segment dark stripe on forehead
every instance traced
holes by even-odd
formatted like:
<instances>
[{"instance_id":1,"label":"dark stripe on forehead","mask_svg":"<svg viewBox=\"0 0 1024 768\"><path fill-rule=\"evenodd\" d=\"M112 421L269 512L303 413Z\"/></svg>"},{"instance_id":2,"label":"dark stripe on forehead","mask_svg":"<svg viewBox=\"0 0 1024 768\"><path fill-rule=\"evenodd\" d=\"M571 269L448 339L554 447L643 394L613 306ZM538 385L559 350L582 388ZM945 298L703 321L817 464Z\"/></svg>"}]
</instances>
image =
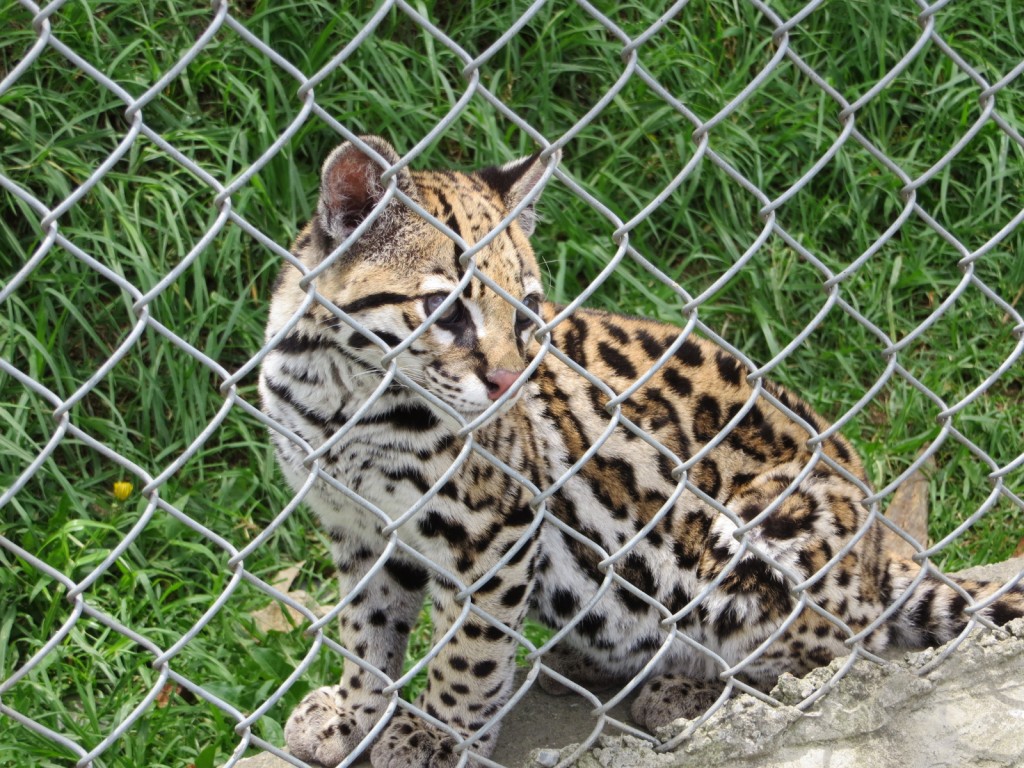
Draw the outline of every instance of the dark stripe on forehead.
<instances>
[{"instance_id":1,"label":"dark stripe on forehead","mask_svg":"<svg viewBox=\"0 0 1024 768\"><path fill-rule=\"evenodd\" d=\"M439 203L441 207L440 216L443 217L450 215L453 209L450 202L444 192L439 188L435 188L431 190L436 194Z\"/></svg>"},{"instance_id":2,"label":"dark stripe on forehead","mask_svg":"<svg viewBox=\"0 0 1024 768\"><path fill-rule=\"evenodd\" d=\"M504 230L503 235L508 242L508 246L511 250L512 254L514 254L515 262L518 268L517 273L518 280L522 283L524 264L522 253L518 247L514 238L511 233L512 226L510 225Z\"/></svg>"},{"instance_id":3,"label":"dark stripe on forehead","mask_svg":"<svg viewBox=\"0 0 1024 768\"><path fill-rule=\"evenodd\" d=\"M464 269L460 261L460 257L465 251L456 241L452 240L454 255L454 262L455 272L460 280L464 274ZM446 226L461 238L463 236L462 231L454 212L451 212L445 222Z\"/></svg>"},{"instance_id":4,"label":"dark stripe on forehead","mask_svg":"<svg viewBox=\"0 0 1024 768\"><path fill-rule=\"evenodd\" d=\"M417 297L404 294L389 292L381 292L362 297L341 307L345 313L350 314L360 311L390 304L397 304L404 303Z\"/></svg>"},{"instance_id":5,"label":"dark stripe on forehead","mask_svg":"<svg viewBox=\"0 0 1024 768\"><path fill-rule=\"evenodd\" d=\"M464 239L462 229L454 212L450 212L444 223L455 234ZM456 247L461 253L461 249L456 242Z\"/></svg>"}]
</instances>

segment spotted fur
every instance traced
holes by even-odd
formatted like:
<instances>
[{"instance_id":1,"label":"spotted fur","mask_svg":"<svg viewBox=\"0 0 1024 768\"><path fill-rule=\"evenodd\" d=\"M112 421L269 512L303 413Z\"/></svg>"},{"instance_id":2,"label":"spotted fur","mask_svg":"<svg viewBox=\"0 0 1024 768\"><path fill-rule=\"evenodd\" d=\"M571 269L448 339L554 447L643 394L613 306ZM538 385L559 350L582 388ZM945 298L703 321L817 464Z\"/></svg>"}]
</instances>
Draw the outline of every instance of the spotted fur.
<instances>
[{"instance_id":1,"label":"spotted fur","mask_svg":"<svg viewBox=\"0 0 1024 768\"><path fill-rule=\"evenodd\" d=\"M994 585L964 582L962 592L928 577L907 597L918 566L889 558L862 502L865 474L850 444L837 434L825 439L817 459L807 441L828 425L799 399L771 384L756 396L739 361L706 340L648 320L581 309L566 316L551 332L551 347L529 374L543 344L534 337L535 312L548 322L562 310L543 300L540 273L528 239L535 222L532 203L546 166L535 157L472 174L402 169L382 176L399 158L386 141L366 136L366 152L346 142L324 163L318 213L296 240L293 253L307 271L329 263L308 285L297 267L286 266L273 293L260 387L265 411L282 429L272 432L284 474L318 516L329 538L347 606L340 615L342 645L366 663L346 662L340 684L314 690L293 712L284 735L294 756L332 766L361 746L383 717L391 717L373 743L371 757L376 768L446 767L456 765L460 739L481 756L491 753L498 727L483 728L510 696L516 644L512 637L529 611L549 626L572 629L543 661L569 679L593 687L630 680L658 655L632 714L647 729L703 710L720 694L722 665L737 665L777 631L777 638L737 673L746 683L768 689L782 672L803 673L849 651L844 641L868 626L892 601L903 600L892 619L862 640L869 650L943 642L965 628L967 599L992 593ZM416 705L446 727L436 727L393 703L385 687L400 676L408 635L429 590L437 641L457 627L429 664L429 684ZM1019 589L994 602L983 614L999 624L1023 613ZM432 403L391 375L382 354L397 346L401 373L435 398ZM464 249L491 238L473 257L485 279L465 279ZM545 502L552 520L537 520L533 490L560 486ZM494 406L495 412L466 439L456 432ZM396 548L379 531L401 517ZM435 216L448 232L421 218L408 201ZM611 413L620 411L627 421L606 435ZM580 365L607 385L597 388L577 371ZM699 453L704 457L680 476L678 465ZM631 394L617 406L610 404L608 390ZM634 391L630 388L661 360L660 368ZM459 592L473 586L470 613ZM493 233L518 205L519 217ZM680 633L703 645L708 654L679 638ZM600 442L597 453L577 467L587 451ZM743 537L736 528L757 521ZM497 574L482 578L504 557Z\"/></svg>"}]
</instances>

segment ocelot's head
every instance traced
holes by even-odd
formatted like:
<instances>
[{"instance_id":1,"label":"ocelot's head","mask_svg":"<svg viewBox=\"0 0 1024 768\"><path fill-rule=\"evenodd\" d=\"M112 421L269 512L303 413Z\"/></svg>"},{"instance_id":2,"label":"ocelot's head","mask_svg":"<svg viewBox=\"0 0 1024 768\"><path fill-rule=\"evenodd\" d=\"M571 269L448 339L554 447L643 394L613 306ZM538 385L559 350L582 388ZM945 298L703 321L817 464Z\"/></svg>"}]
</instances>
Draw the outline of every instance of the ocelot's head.
<instances>
[{"instance_id":1,"label":"ocelot's head","mask_svg":"<svg viewBox=\"0 0 1024 768\"><path fill-rule=\"evenodd\" d=\"M348 142L335 149L323 164L317 215L308 230L307 247L298 249L305 264L313 269L328 259L329 266L316 278L317 291L393 350L413 338L397 359L402 372L470 420L511 390L504 403L517 399L523 373L540 346L533 337L536 325L530 314L540 314L543 297L540 273L528 239L536 219L532 201L505 228L498 227L528 196L534 197L547 165L535 156L476 172L385 170L401 160L393 148L379 136L362 137L371 154ZM345 350L372 367L381 368L382 348L373 338L339 320L330 323ZM345 251L334 253L355 236Z\"/></svg>"}]
</instances>

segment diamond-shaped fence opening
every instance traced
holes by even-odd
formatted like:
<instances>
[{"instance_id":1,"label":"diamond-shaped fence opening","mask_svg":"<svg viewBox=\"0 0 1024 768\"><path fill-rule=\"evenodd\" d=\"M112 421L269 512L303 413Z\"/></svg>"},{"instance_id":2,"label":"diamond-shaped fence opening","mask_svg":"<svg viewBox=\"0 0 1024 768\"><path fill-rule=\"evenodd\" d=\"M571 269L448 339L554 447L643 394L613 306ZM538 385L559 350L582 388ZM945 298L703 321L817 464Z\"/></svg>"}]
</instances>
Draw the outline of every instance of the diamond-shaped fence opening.
<instances>
[{"instance_id":1,"label":"diamond-shaped fence opening","mask_svg":"<svg viewBox=\"0 0 1024 768\"><path fill-rule=\"evenodd\" d=\"M505 556L469 584L395 535L400 523L418 518L460 468L477 461L532 497L528 535L547 525L604 578L591 604L566 605L562 623L577 628L606 593L663 619L664 632L636 651L656 663L683 648L735 692L755 693L742 674L765 660L769 644L730 662L700 643L701 593L662 602L640 556L681 498L702 498L739 537L725 580L745 554L766 561L785 578L794 603L778 634L804 609L841 623L815 600L815 587L866 531L798 572L759 549L745 533L767 526L817 465L835 467L833 428L809 422L810 460L771 506L743 517L720 502L704 454L677 456L652 435L655 417L632 401L671 355L636 368L617 392L550 343L550 332L582 304L655 318L683 328L666 344L684 354L691 333L711 338L737 357L754 394L707 442L742 439L744 415L771 404L806 426L809 416L766 382L797 392L855 444L873 487L857 483L874 520L921 468L930 488L927 538L896 534L930 575L1007 557L1024 544L1023 442L1024 128L1020 116L1024 47L1008 5L960 2L824 3L694 0L649 7L544 1L498 9L485 4L192 4L18 3L4 6L0 28L0 423L0 765L214 765L263 747L281 753L287 715L308 691L358 667L386 689L387 712L441 725L415 696L426 687L429 664L464 626L516 644L523 676L455 749L473 756L529 688L546 678L583 695L596 714L587 746L602 733L624 731L665 747L677 746L693 728L669 740L610 713L642 684L643 670L611 690L591 691L554 671L562 634L533 623L513 627L481 608L528 540L511 538ZM329 544L301 503L317 487L361 499L323 468L331 448L296 443L309 458L296 492L280 477L268 433L296 436L258 410L257 369L280 340L263 338L274 276L294 259L286 246L315 211L318 168L333 146L365 133L387 136L407 167L483 167L542 150L546 182L534 244L551 298L569 307L541 330L542 350L587 378L608 412L593 440L561 477L524 477L466 428L452 466L396 519L369 504L385 535L348 593L334 587ZM645 500L643 523L618 541L554 516L546 504L571 478L633 445L661 462L661 492ZM405 665L388 675L375 649L342 646L333 630L340 612L354 602L380 597L370 578L397 561L455 587L433 605L441 636L432 638L428 608L404 605L412 632ZM445 411L385 353L373 396L408 385ZM310 279L303 309L327 307L337 327L352 323ZM846 629L852 657L877 659L862 641L878 617ZM476 246L462 256L468 279L484 277L472 264Z\"/></svg>"}]
</instances>

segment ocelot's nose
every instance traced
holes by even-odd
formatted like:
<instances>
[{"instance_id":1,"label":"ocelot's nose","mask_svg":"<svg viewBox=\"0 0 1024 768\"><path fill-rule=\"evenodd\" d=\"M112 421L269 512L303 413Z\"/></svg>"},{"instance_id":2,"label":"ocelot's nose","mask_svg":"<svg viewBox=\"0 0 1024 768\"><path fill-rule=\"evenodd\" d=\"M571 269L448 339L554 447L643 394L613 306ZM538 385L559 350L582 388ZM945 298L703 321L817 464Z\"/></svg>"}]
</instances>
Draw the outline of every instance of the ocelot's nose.
<instances>
[{"instance_id":1,"label":"ocelot's nose","mask_svg":"<svg viewBox=\"0 0 1024 768\"><path fill-rule=\"evenodd\" d=\"M489 373L486 376L487 381L488 397L491 401L496 400L504 394L515 382L523 371L511 371L507 369L500 369Z\"/></svg>"}]
</instances>

